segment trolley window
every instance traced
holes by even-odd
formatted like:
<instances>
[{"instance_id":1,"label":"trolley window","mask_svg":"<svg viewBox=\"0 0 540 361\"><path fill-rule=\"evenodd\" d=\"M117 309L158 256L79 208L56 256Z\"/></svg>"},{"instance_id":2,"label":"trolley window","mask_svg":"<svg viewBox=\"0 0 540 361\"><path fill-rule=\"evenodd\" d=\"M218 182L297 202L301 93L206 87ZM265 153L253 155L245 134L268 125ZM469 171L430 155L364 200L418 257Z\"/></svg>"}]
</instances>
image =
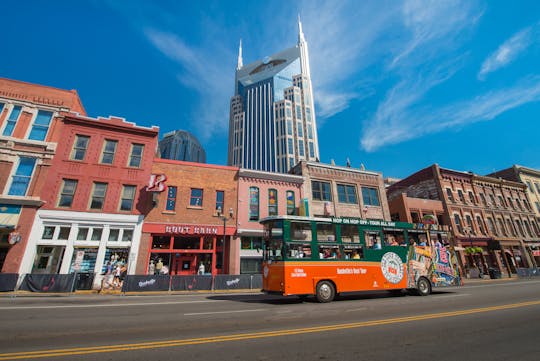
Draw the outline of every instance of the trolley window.
<instances>
[{"instance_id":1,"label":"trolley window","mask_svg":"<svg viewBox=\"0 0 540 361\"><path fill-rule=\"evenodd\" d=\"M360 243L360 236L358 226L354 225L341 225L341 241L344 243Z\"/></svg>"},{"instance_id":2,"label":"trolley window","mask_svg":"<svg viewBox=\"0 0 540 361\"><path fill-rule=\"evenodd\" d=\"M317 223L316 226L316 238L318 242L335 242L336 240L336 226L335 224L325 223Z\"/></svg>"}]
</instances>

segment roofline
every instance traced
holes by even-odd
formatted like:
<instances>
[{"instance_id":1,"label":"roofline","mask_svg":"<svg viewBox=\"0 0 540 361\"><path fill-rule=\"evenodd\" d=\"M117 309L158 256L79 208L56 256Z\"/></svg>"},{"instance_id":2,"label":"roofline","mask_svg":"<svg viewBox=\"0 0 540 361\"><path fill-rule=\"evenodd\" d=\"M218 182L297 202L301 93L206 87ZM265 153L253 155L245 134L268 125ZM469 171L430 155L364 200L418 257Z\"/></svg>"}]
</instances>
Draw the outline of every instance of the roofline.
<instances>
[{"instance_id":1,"label":"roofline","mask_svg":"<svg viewBox=\"0 0 540 361\"><path fill-rule=\"evenodd\" d=\"M104 125L113 128L119 128L128 130L134 130L142 132L155 133L157 137L159 133L159 127L154 125L150 127L140 126L133 122L126 121L125 118L113 116L109 116L108 118L101 117L95 118L89 117L91 116L82 115L77 112L60 112L60 115L64 117L65 119L78 122L85 121L94 122L90 124L95 124ZM114 124L110 121L119 121L123 124Z\"/></svg>"},{"instance_id":2,"label":"roofline","mask_svg":"<svg viewBox=\"0 0 540 361\"><path fill-rule=\"evenodd\" d=\"M302 176L284 173L278 173L268 172L243 168L239 168L239 176L246 177L261 178L278 181L290 181L301 185L304 181L304 177Z\"/></svg>"},{"instance_id":3,"label":"roofline","mask_svg":"<svg viewBox=\"0 0 540 361\"><path fill-rule=\"evenodd\" d=\"M382 176L382 172L368 171L350 167L333 165L325 163L323 163L312 161L302 161L300 162L304 162L308 165L309 165L326 168L331 169L337 169L346 171L350 171L356 173L366 174L378 176Z\"/></svg>"},{"instance_id":4,"label":"roofline","mask_svg":"<svg viewBox=\"0 0 540 361\"><path fill-rule=\"evenodd\" d=\"M203 163L192 162L176 160L166 159L164 158L154 157L154 163L158 163L173 164L179 165L192 166L204 168L219 169L235 171L239 171L240 168L237 167L220 165Z\"/></svg>"}]
</instances>

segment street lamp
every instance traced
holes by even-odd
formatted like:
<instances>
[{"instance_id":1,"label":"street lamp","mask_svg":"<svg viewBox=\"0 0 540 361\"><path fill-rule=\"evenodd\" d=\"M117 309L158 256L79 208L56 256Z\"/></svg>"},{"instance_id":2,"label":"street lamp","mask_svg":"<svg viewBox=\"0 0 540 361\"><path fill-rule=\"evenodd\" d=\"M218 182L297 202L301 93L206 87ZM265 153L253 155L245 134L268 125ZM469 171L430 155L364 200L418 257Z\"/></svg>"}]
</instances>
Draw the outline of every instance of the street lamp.
<instances>
[{"instance_id":1,"label":"street lamp","mask_svg":"<svg viewBox=\"0 0 540 361\"><path fill-rule=\"evenodd\" d=\"M225 266L225 250L226 228L226 222L233 219L234 212L233 208L229 208L229 212L228 216L223 215L221 207L218 207L217 212L218 217L223 221L223 229L222 250L222 274L224 274Z\"/></svg>"}]
</instances>

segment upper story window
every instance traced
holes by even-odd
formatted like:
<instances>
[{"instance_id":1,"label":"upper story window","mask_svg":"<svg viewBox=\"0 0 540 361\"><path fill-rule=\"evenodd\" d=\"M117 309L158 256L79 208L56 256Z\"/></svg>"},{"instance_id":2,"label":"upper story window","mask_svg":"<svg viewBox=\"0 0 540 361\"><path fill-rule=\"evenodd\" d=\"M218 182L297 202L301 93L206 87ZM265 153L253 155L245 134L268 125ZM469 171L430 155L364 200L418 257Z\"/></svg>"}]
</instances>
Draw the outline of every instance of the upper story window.
<instances>
[{"instance_id":1,"label":"upper story window","mask_svg":"<svg viewBox=\"0 0 540 361\"><path fill-rule=\"evenodd\" d=\"M473 224L471 216L467 214L466 217L466 219L467 225L471 234L476 234L476 232L474 230Z\"/></svg>"},{"instance_id":2,"label":"upper story window","mask_svg":"<svg viewBox=\"0 0 540 361\"><path fill-rule=\"evenodd\" d=\"M499 205L501 206L505 206L505 203L503 197L500 195L497 196L497 197L499 201ZM512 205L510 200L510 206Z\"/></svg>"},{"instance_id":3,"label":"upper story window","mask_svg":"<svg viewBox=\"0 0 540 361\"><path fill-rule=\"evenodd\" d=\"M529 189L531 193L534 193L534 189L531 182L529 181L526 182ZM1 107L0 109L1 111Z\"/></svg>"},{"instance_id":4,"label":"upper story window","mask_svg":"<svg viewBox=\"0 0 540 361\"><path fill-rule=\"evenodd\" d=\"M191 189L190 202L190 206L197 207L202 207L203 201L203 190L201 189L193 188Z\"/></svg>"},{"instance_id":5,"label":"upper story window","mask_svg":"<svg viewBox=\"0 0 540 361\"><path fill-rule=\"evenodd\" d=\"M486 219L487 219L488 228L491 234L496 235L494 234L499 234L496 231L494 223L491 217L487 217Z\"/></svg>"},{"instance_id":6,"label":"upper story window","mask_svg":"<svg viewBox=\"0 0 540 361\"><path fill-rule=\"evenodd\" d=\"M446 188L446 190L447 196L449 201L453 202L454 200L452 190L450 188Z\"/></svg>"},{"instance_id":7,"label":"upper story window","mask_svg":"<svg viewBox=\"0 0 540 361\"><path fill-rule=\"evenodd\" d=\"M70 157L71 160L80 160L80 161L84 160L85 156L88 146L90 138L90 137L82 135L76 135L76 137Z\"/></svg>"},{"instance_id":8,"label":"upper story window","mask_svg":"<svg viewBox=\"0 0 540 361\"><path fill-rule=\"evenodd\" d=\"M316 157L315 156L314 150L314 146L313 142L309 142L309 156L312 158Z\"/></svg>"},{"instance_id":9,"label":"upper story window","mask_svg":"<svg viewBox=\"0 0 540 361\"><path fill-rule=\"evenodd\" d=\"M495 199L493 195L494 194L489 194L490 202L491 202L490 206L495 206L496 204Z\"/></svg>"},{"instance_id":10,"label":"upper story window","mask_svg":"<svg viewBox=\"0 0 540 361\"><path fill-rule=\"evenodd\" d=\"M168 211L174 211L175 209L177 194L177 187L175 186L167 186L167 198L166 205L165 209Z\"/></svg>"},{"instance_id":11,"label":"upper story window","mask_svg":"<svg viewBox=\"0 0 540 361\"><path fill-rule=\"evenodd\" d=\"M480 216L478 215L477 214L476 219L478 227L479 230L481 234L485 234L483 223L483 222Z\"/></svg>"},{"instance_id":12,"label":"upper story window","mask_svg":"<svg viewBox=\"0 0 540 361\"><path fill-rule=\"evenodd\" d=\"M108 184L106 183L94 182L93 187L90 209L96 209L98 210L103 209L104 205L107 188Z\"/></svg>"},{"instance_id":13,"label":"upper story window","mask_svg":"<svg viewBox=\"0 0 540 361\"><path fill-rule=\"evenodd\" d=\"M11 136L21 112L22 107L20 106L14 106L11 111L10 115L8 116L4 130L2 134L2 135L7 136Z\"/></svg>"},{"instance_id":14,"label":"upper story window","mask_svg":"<svg viewBox=\"0 0 540 361\"><path fill-rule=\"evenodd\" d=\"M58 207L71 207L76 189L78 182L77 180L65 179L64 178L63 182L58 203Z\"/></svg>"},{"instance_id":15,"label":"upper story window","mask_svg":"<svg viewBox=\"0 0 540 361\"><path fill-rule=\"evenodd\" d=\"M295 193L292 191L288 191L286 192L287 210L287 215L295 215L296 206L295 205Z\"/></svg>"},{"instance_id":16,"label":"upper story window","mask_svg":"<svg viewBox=\"0 0 540 361\"><path fill-rule=\"evenodd\" d=\"M535 182L535 187L537 192L540 193L540 184Z\"/></svg>"},{"instance_id":17,"label":"upper story window","mask_svg":"<svg viewBox=\"0 0 540 361\"><path fill-rule=\"evenodd\" d=\"M118 142L118 141L114 140L110 140L106 139L103 146L103 150L101 159L101 163L104 164L113 164L115 154Z\"/></svg>"},{"instance_id":18,"label":"upper story window","mask_svg":"<svg viewBox=\"0 0 540 361\"><path fill-rule=\"evenodd\" d=\"M35 158L25 157L19 157L19 163L14 174L12 176L10 188L7 195L25 196L30 183L33 172L35 166L36 160Z\"/></svg>"},{"instance_id":19,"label":"upper story window","mask_svg":"<svg viewBox=\"0 0 540 361\"><path fill-rule=\"evenodd\" d=\"M507 198L508 202L508 206L514 208L515 208L513 203L511 197L509 197ZM501 199L502 201L502 198Z\"/></svg>"},{"instance_id":20,"label":"upper story window","mask_svg":"<svg viewBox=\"0 0 540 361\"><path fill-rule=\"evenodd\" d=\"M224 191L216 191L216 204L215 209L221 211L222 213L225 211L224 206Z\"/></svg>"},{"instance_id":21,"label":"upper story window","mask_svg":"<svg viewBox=\"0 0 540 361\"><path fill-rule=\"evenodd\" d=\"M124 185L123 187L121 200L120 205L120 210L125 211L129 211L133 209L134 200L136 192L136 186L130 185Z\"/></svg>"},{"instance_id":22,"label":"upper story window","mask_svg":"<svg viewBox=\"0 0 540 361\"><path fill-rule=\"evenodd\" d=\"M459 233L463 234L463 228L461 223L461 219L459 215L460 214L454 214L454 221L456 228Z\"/></svg>"},{"instance_id":23,"label":"upper story window","mask_svg":"<svg viewBox=\"0 0 540 361\"><path fill-rule=\"evenodd\" d=\"M497 224L500 231L504 236L507 236L508 234L505 226L504 223L501 218L497 218Z\"/></svg>"},{"instance_id":24,"label":"upper story window","mask_svg":"<svg viewBox=\"0 0 540 361\"><path fill-rule=\"evenodd\" d=\"M464 195L461 189L458 189L458 196L460 201L464 203L465 203L465 200Z\"/></svg>"},{"instance_id":25,"label":"upper story window","mask_svg":"<svg viewBox=\"0 0 540 361\"><path fill-rule=\"evenodd\" d=\"M376 188L364 187L362 187L362 198L363 196L364 205L379 206L380 206L380 203L378 193Z\"/></svg>"},{"instance_id":26,"label":"upper story window","mask_svg":"<svg viewBox=\"0 0 540 361\"><path fill-rule=\"evenodd\" d=\"M356 204L357 204L356 187L353 185L337 184L338 201L341 203Z\"/></svg>"},{"instance_id":27,"label":"upper story window","mask_svg":"<svg viewBox=\"0 0 540 361\"><path fill-rule=\"evenodd\" d=\"M269 189L268 192L268 215L270 216L274 216L278 215L278 193L276 189Z\"/></svg>"},{"instance_id":28,"label":"upper story window","mask_svg":"<svg viewBox=\"0 0 540 361\"><path fill-rule=\"evenodd\" d=\"M53 113L49 111L39 110L37 115L32 126L32 129L27 139L42 141L45 141L47 133L52 119Z\"/></svg>"},{"instance_id":29,"label":"upper story window","mask_svg":"<svg viewBox=\"0 0 540 361\"><path fill-rule=\"evenodd\" d=\"M473 202L471 203L476 204L476 200L472 191L468 191L468 196L470 200L470 202Z\"/></svg>"},{"instance_id":30,"label":"upper story window","mask_svg":"<svg viewBox=\"0 0 540 361\"><path fill-rule=\"evenodd\" d=\"M144 149L144 145L140 144L132 144L129 160L129 167L134 167L139 168L141 164Z\"/></svg>"},{"instance_id":31,"label":"upper story window","mask_svg":"<svg viewBox=\"0 0 540 361\"><path fill-rule=\"evenodd\" d=\"M303 140L299 140L298 143L298 147L299 155L300 157L304 157L305 153L304 152L304 142Z\"/></svg>"},{"instance_id":32,"label":"upper story window","mask_svg":"<svg viewBox=\"0 0 540 361\"><path fill-rule=\"evenodd\" d=\"M517 207L521 210L523 210L523 208L519 198L517 198L515 199Z\"/></svg>"},{"instance_id":33,"label":"upper story window","mask_svg":"<svg viewBox=\"0 0 540 361\"><path fill-rule=\"evenodd\" d=\"M487 204L486 199L483 193L480 193L480 198L483 205L486 205Z\"/></svg>"},{"instance_id":34,"label":"upper story window","mask_svg":"<svg viewBox=\"0 0 540 361\"><path fill-rule=\"evenodd\" d=\"M257 187L250 187L249 190L249 220L252 221L257 221L259 218L259 188Z\"/></svg>"},{"instance_id":35,"label":"upper story window","mask_svg":"<svg viewBox=\"0 0 540 361\"><path fill-rule=\"evenodd\" d=\"M329 182L315 181L311 181L312 187L312 196L313 200L326 201L332 201L331 191L330 184Z\"/></svg>"}]
</instances>

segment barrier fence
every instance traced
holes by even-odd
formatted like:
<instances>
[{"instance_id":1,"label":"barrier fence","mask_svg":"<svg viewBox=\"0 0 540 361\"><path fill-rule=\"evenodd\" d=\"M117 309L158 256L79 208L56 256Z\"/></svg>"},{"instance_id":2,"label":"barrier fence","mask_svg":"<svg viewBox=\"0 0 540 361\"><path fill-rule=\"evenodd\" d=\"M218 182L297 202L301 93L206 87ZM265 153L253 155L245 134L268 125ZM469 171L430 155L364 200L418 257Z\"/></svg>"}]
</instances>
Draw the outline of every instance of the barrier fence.
<instances>
[{"instance_id":1,"label":"barrier fence","mask_svg":"<svg viewBox=\"0 0 540 361\"><path fill-rule=\"evenodd\" d=\"M173 275L127 275L123 281L121 288L121 292L178 291L204 291L227 290L260 290L262 286L262 274L247 275L243 274L241 275ZM101 286L95 288L94 280L96 275L89 273L55 274L23 274L18 288L17 285L20 275L14 274L0 273L0 292L10 292L18 290L36 292L70 293L79 290L101 289Z\"/></svg>"}]
</instances>

